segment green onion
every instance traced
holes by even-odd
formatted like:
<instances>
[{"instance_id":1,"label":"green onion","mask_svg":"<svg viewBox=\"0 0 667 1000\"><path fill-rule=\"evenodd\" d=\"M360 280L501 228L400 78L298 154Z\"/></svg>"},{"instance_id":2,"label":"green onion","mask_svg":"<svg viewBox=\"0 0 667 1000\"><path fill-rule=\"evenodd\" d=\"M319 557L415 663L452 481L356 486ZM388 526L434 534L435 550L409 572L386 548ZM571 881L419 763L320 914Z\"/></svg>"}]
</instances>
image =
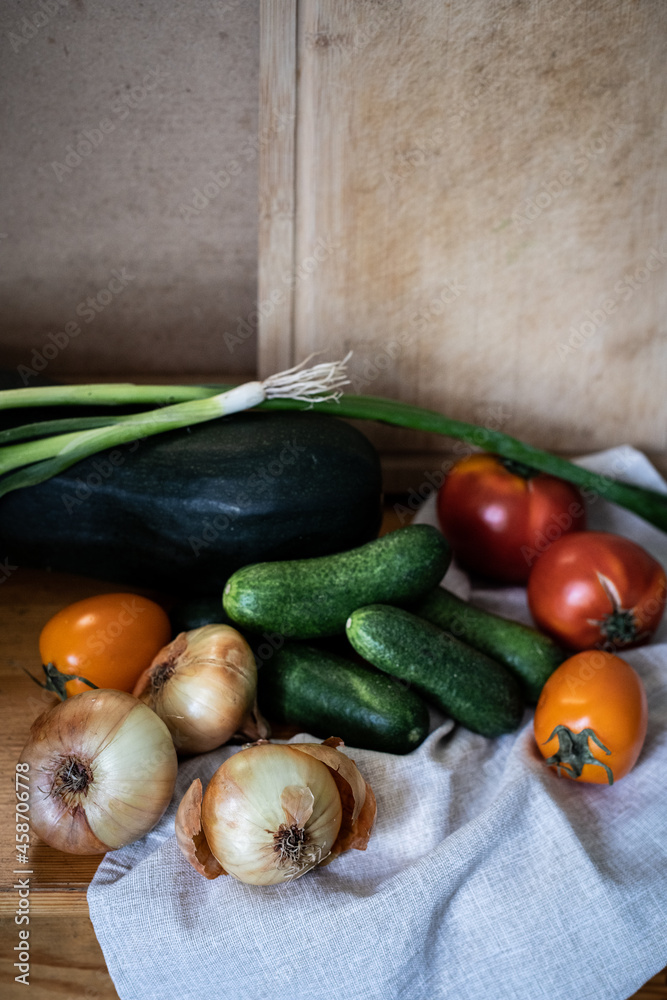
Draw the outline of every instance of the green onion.
<instances>
[{"instance_id":1,"label":"green onion","mask_svg":"<svg viewBox=\"0 0 667 1000\"><path fill-rule=\"evenodd\" d=\"M302 365L266 380L235 387L112 385L61 386L0 391L0 408L49 405L172 403L153 410L122 417L76 418L45 422L44 429L53 436L23 444L9 443L0 449L0 494L44 481L78 461L101 450L153 434L184 427L252 407L265 410L308 409L350 419L364 419L453 438L574 483L628 509L667 533L667 494L626 483L584 469L563 458L534 447L501 432L450 418L437 412L381 397L342 395L336 391L343 383L343 361L336 366L320 365L302 372ZM13 436L4 439L15 442L34 436L34 424L12 429Z\"/></svg>"},{"instance_id":2,"label":"green onion","mask_svg":"<svg viewBox=\"0 0 667 1000\"><path fill-rule=\"evenodd\" d=\"M34 387L4 390L0 392L0 410L37 406L82 405L113 405L153 403L157 405L170 404L203 398L225 391L229 386L206 387L202 386L179 386L139 385L131 383L111 383L107 384L92 384Z\"/></svg>"},{"instance_id":3,"label":"green onion","mask_svg":"<svg viewBox=\"0 0 667 1000\"><path fill-rule=\"evenodd\" d=\"M299 405L340 399L340 387L348 382L345 375L346 358L341 362L319 364L309 369L303 369L309 359L290 369L272 376L263 381L248 382L220 392L212 388L198 387L171 387L166 395L187 400L144 412L124 416L109 425L90 427L19 443L6 444L0 451L0 495L44 481L81 460L104 449L170 430L178 429L257 406L266 399L288 397ZM82 386L66 387L53 387L7 390L0 394L3 408L26 405L25 398L29 397L30 405L51 405L72 401L78 404L95 402L98 389L100 400L110 405L115 390L122 403L132 402L129 384L115 386ZM145 388L152 388L154 397L165 396L164 387L139 387L137 397L143 397ZM17 469L22 471L7 475Z\"/></svg>"},{"instance_id":4,"label":"green onion","mask_svg":"<svg viewBox=\"0 0 667 1000\"><path fill-rule=\"evenodd\" d=\"M27 424L0 430L0 445L8 444L45 436L105 426L119 422L124 418L108 414L100 417L93 417L63 418L51 420L38 421Z\"/></svg>"}]
</instances>

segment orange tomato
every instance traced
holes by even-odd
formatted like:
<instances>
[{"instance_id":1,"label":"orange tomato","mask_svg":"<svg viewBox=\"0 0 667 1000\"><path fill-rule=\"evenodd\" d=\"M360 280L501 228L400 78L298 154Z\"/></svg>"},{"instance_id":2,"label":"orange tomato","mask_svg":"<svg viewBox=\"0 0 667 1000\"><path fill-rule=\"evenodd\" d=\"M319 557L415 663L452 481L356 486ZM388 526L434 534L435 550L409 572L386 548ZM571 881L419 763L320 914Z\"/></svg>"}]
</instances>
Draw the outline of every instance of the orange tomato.
<instances>
[{"instance_id":1,"label":"orange tomato","mask_svg":"<svg viewBox=\"0 0 667 1000\"><path fill-rule=\"evenodd\" d=\"M535 711L534 732L537 744L547 763L556 769L557 773L582 782L610 784L626 775L636 763L645 740L648 715L645 690L639 675L626 661L610 653L593 649L578 653L562 663L545 683Z\"/></svg>"},{"instance_id":2,"label":"orange tomato","mask_svg":"<svg viewBox=\"0 0 667 1000\"><path fill-rule=\"evenodd\" d=\"M116 593L91 597L67 606L49 620L40 634L39 649L43 664L53 663L61 673L80 675L101 688L111 688L131 693L139 676L150 664L153 658L171 639L171 629L167 613L152 600L130 593ZM68 697L91 689L80 680L67 681L66 688Z\"/></svg>"}]
</instances>

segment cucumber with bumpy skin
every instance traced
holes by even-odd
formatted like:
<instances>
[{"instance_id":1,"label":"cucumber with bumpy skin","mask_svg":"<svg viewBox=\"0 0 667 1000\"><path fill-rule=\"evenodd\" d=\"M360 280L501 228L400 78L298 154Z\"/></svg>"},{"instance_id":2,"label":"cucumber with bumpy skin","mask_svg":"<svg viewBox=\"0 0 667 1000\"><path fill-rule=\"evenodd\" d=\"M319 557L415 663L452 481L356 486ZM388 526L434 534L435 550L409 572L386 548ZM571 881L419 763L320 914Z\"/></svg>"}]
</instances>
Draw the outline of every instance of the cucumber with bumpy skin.
<instances>
[{"instance_id":1,"label":"cucumber with bumpy skin","mask_svg":"<svg viewBox=\"0 0 667 1000\"><path fill-rule=\"evenodd\" d=\"M374 605L358 609L350 616L346 627L348 639L361 656L385 672L411 684L419 694L470 730L488 737L494 737L515 730L521 721L523 706L518 680L499 663L404 609L383 605Z\"/></svg>"},{"instance_id":2,"label":"cucumber with bumpy skin","mask_svg":"<svg viewBox=\"0 0 667 1000\"><path fill-rule=\"evenodd\" d=\"M260 710L271 722L296 725L321 738L325 738L334 733L350 746L397 754L405 754L416 748L428 734L429 716L427 706L415 692L402 686L395 680L371 668L323 651L305 643L287 642L259 671L258 692Z\"/></svg>"},{"instance_id":3,"label":"cucumber with bumpy skin","mask_svg":"<svg viewBox=\"0 0 667 1000\"><path fill-rule=\"evenodd\" d=\"M553 672L569 655L550 638L535 629L515 621L509 620L469 604L442 587L438 587L410 609L415 614L496 660L508 669L519 679L527 701L536 703L545 682Z\"/></svg>"},{"instance_id":4,"label":"cucumber with bumpy skin","mask_svg":"<svg viewBox=\"0 0 667 1000\"><path fill-rule=\"evenodd\" d=\"M255 631L270 630L290 638L306 639L343 633L348 615L363 605L379 602L403 604L416 600L432 589L441 579L449 565L450 551L448 543L437 529L427 525L409 525L357 548L329 556L291 561L257 563L243 567L231 576L224 589L223 605L230 618L242 627Z\"/></svg>"}]
</instances>

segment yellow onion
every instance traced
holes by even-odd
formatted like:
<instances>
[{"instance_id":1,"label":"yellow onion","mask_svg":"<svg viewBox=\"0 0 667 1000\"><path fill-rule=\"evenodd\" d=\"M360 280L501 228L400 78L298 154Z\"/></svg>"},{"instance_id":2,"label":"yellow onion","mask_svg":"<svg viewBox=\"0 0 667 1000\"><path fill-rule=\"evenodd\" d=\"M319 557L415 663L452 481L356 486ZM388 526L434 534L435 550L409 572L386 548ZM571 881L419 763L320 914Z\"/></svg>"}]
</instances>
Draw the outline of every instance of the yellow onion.
<instances>
[{"instance_id":1,"label":"yellow onion","mask_svg":"<svg viewBox=\"0 0 667 1000\"><path fill-rule=\"evenodd\" d=\"M228 625L211 624L188 632L181 633L158 653L135 686L134 695L156 712L168 727L178 751L186 753L203 753L219 747L236 734L255 740L268 735L268 727L256 708L257 670L252 651L240 633Z\"/></svg>"},{"instance_id":2,"label":"yellow onion","mask_svg":"<svg viewBox=\"0 0 667 1000\"><path fill-rule=\"evenodd\" d=\"M321 744L272 744L264 740L243 749L224 762L212 778L203 796L201 780L195 779L180 804L176 819L176 836L182 852L196 870L210 880L226 873L245 883L260 885L277 884L292 880L320 864L327 864L346 849L365 850L376 815L375 797L353 762L336 748L343 742L333 737Z\"/></svg>"},{"instance_id":3,"label":"yellow onion","mask_svg":"<svg viewBox=\"0 0 667 1000\"><path fill-rule=\"evenodd\" d=\"M176 780L177 757L167 726L150 709L126 692L94 689L67 699L39 717L34 723L20 759L28 764L30 826L44 842L62 851L78 854L102 853L125 845L143 836L155 826L169 804Z\"/></svg>"}]
</instances>

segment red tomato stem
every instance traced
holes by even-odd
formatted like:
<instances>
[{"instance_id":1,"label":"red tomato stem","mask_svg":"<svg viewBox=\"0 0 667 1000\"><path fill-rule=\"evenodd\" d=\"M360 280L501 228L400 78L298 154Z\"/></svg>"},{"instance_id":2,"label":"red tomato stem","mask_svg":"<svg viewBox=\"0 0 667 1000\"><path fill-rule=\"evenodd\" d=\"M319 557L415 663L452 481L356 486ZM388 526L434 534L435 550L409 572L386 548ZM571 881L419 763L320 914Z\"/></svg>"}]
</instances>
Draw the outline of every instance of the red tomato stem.
<instances>
[{"instance_id":1,"label":"red tomato stem","mask_svg":"<svg viewBox=\"0 0 667 1000\"><path fill-rule=\"evenodd\" d=\"M507 471L527 481L531 480L541 474L539 470L517 460L498 456L500 462Z\"/></svg>"}]
</instances>

